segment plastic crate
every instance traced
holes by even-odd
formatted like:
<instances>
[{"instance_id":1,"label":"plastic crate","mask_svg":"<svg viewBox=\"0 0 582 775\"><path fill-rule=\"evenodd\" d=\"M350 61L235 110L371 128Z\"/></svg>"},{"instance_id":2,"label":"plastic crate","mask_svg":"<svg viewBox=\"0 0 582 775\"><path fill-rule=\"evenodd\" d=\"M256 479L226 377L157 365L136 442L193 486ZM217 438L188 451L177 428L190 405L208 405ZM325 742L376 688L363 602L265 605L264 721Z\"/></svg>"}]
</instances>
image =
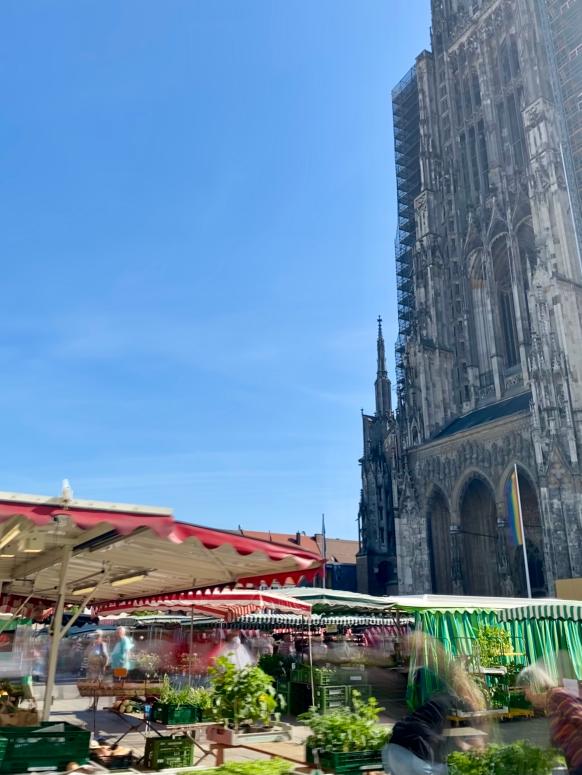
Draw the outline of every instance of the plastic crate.
<instances>
[{"instance_id":1,"label":"plastic crate","mask_svg":"<svg viewBox=\"0 0 582 775\"><path fill-rule=\"evenodd\" d=\"M373 767L378 770L382 770L382 763L381 750L375 751L337 752L319 751L318 755L319 761L319 765L323 770L340 774L360 771L364 768L369 769ZM308 763L315 764L315 754L314 750L307 746L306 751L306 759Z\"/></svg>"},{"instance_id":2,"label":"plastic crate","mask_svg":"<svg viewBox=\"0 0 582 775\"><path fill-rule=\"evenodd\" d=\"M192 739L188 737L157 737L147 737L146 741L144 759L144 764L146 768L157 769L192 766L194 761L194 743Z\"/></svg>"},{"instance_id":3,"label":"plastic crate","mask_svg":"<svg viewBox=\"0 0 582 775\"><path fill-rule=\"evenodd\" d=\"M351 684L364 684L366 680L366 674L363 667L356 666L354 667L342 667L337 672L337 676L341 681L342 683Z\"/></svg>"},{"instance_id":4,"label":"plastic crate","mask_svg":"<svg viewBox=\"0 0 582 775\"><path fill-rule=\"evenodd\" d=\"M192 724L196 723L202 720L202 714L201 709L196 706L186 705L177 705L155 702L152 708L152 717L155 722L167 725Z\"/></svg>"},{"instance_id":5,"label":"plastic crate","mask_svg":"<svg viewBox=\"0 0 582 775\"><path fill-rule=\"evenodd\" d=\"M337 671L328 669L322 670L314 666L313 671L313 683L316 685L330 685L338 682ZM295 683L300 683L311 684L311 669L309 665L300 665L295 667L291 674L291 681Z\"/></svg>"},{"instance_id":6,"label":"plastic crate","mask_svg":"<svg viewBox=\"0 0 582 775\"><path fill-rule=\"evenodd\" d=\"M351 693L351 687L342 685L340 686L320 686L316 687L316 697L318 701L325 700L333 700L340 699L347 703Z\"/></svg>"},{"instance_id":7,"label":"plastic crate","mask_svg":"<svg viewBox=\"0 0 582 775\"><path fill-rule=\"evenodd\" d=\"M321 686L316 688L316 704L320 712L324 714L333 710L345 707L349 704L350 698L350 687L344 686Z\"/></svg>"},{"instance_id":8,"label":"plastic crate","mask_svg":"<svg viewBox=\"0 0 582 775\"><path fill-rule=\"evenodd\" d=\"M36 768L64 770L69 762L74 761L81 764L89 762L89 753L90 731L65 722L45 722L33 727L0 727L0 773L21 773Z\"/></svg>"}]
</instances>

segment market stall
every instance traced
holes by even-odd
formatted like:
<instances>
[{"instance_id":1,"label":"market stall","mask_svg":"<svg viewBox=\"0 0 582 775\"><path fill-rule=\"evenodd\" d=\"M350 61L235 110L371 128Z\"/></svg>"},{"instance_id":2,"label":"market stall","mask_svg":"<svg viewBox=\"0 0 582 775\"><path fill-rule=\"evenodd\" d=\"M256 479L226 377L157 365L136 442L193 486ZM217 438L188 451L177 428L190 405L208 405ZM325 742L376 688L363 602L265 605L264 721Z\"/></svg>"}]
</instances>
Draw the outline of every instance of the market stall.
<instances>
[{"instance_id":1,"label":"market stall","mask_svg":"<svg viewBox=\"0 0 582 775\"><path fill-rule=\"evenodd\" d=\"M52 634L48 659L43 718L49 719L59 644L78 616L88 605L116 600L127 596L128 587L137 596L152 596L200 588L211 590L237 585L283 584L314 576L321 564L321 558L308 552L230 533L175 521L169 509L77 500L65 488L61 498L0 493L0 577L3 581L0 610L17 616L25 614L40 617L52 608ZM63 615L69 605L77 610L63 627Z\"/></svg>"},{"instance_id":2,"label":"market stall","mask_svg":"<svg viewBox=\"0 0 582 775\"><path fill-rule=\"evenodd\" d=\"M414 617L414 631L430 637L418 640L410 656L407 699L412 707L421 703L440 686L439 672L442 667L441 647L447 657L460 660L469 672L485 676L490 685L496 682L489 675L507 676L517 673L520 667L538 659L552 641L542 644L544 635L541 626L532 625L528 628L515 622L528 620L525 612L532 604L531 600L523 598L495 598L463 596L419 595L415 596L398 596L389 598L397 610ZM545 598L532 606L540 611L559 605L561 601ZM485 660L482 653L493 636L497 641L497 653L494 658L489 652ZM573 636L573 628L562 626L562 631L571 635L569 649L581 641ZM508 678L506 689L509 703L510 682ZM514 623L510 625L509 611L514 618Z\"/></svg>"},{"instance_id":3,"label":"market stall","mask_svg":"<svg viewBox=\"0 0 582 775\"><path fill-rule=\"evenodd\" d=\"M582 680L582 603L574 601L565 601L541 599L522 605L507 608L499 612L498 618L510 631L513 639L522 642L529 663L543 661L546 668L557 680L570 679Z\"/></svg>"}]
</instances>

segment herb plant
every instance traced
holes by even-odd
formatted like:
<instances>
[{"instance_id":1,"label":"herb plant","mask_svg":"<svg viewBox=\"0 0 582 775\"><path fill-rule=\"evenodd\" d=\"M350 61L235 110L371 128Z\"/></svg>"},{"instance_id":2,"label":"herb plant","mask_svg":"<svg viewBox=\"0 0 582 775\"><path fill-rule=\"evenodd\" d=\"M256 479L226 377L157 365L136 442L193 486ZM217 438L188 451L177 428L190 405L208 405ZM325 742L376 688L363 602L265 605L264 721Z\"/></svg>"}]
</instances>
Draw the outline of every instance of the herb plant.
<instances>
[{"instance_id":1,"label":"herb plant","mask_svg":"<svg viewBox=\"0 0 582 775\"><path fill-rule=\"evenodd\" d=\"M206 770L198 770L184 774L187 775L286 775L294 769L294 765L290 762L277 758L266 760L258 760L243 762L229 762L217 768Z\"/></svg>"},{"instance_id":2,"label":"herb plant","mask_svg":"<svg viewBox=\"0 0 582 775\"><path fill-rule=\"evenodd\" d=\"M552 749L541 749L523 741L508 745L490 745L486 749L466 752L456 752L451 754L448 759L449 769L449 775L549 775L553 768L560 764L562 760L558 752Z\"/></svg>"},{"instance_id":3,"label":"herb plant","mask_svg":"<svg viewBox=\"0 0 582 775\"><path fill-rule=\"evenodd\" d=\"M212 707L214 717L218 721L222 721L238 730L241 725L266 727L270 725L277 706L277 700L284 702L282 697L278 697L273 684L274 679L258 667L246 667L238 670L227 657L220 657L209 670L211 681Z\"/></svg>"},{"instance_id":4,"label":"herb plant","mask_svg":"<svg viewBox=\"0 0 582 775\"><path fill-rule=\"evenodd\" d=\"M354 690L353 697L353 710L348 708L341 708L321 716L313 707L308 713L300 715L299 720L309 726L312 732L306 743L312 749L330 752L376 751L383 747L387 740L388 731L379 725L378 720L381 710L375 698L370 698L364 703L360 698L358 693Z\"/></svg>"},{"instance_id":5,"label":"herb plant","mask_svg":"<svg viewBox=\"0 0 582 775\"><path fill-rule=\"evenodd\" d=\"M167 675L163 678L159 702L162 704L172 705L177 707L188 706L198 707L204 709L210 709L212 702L211 695L209 691L201 687L191 687L187 686L179 688L173 687Z\"/></svg>"}]
</instances>

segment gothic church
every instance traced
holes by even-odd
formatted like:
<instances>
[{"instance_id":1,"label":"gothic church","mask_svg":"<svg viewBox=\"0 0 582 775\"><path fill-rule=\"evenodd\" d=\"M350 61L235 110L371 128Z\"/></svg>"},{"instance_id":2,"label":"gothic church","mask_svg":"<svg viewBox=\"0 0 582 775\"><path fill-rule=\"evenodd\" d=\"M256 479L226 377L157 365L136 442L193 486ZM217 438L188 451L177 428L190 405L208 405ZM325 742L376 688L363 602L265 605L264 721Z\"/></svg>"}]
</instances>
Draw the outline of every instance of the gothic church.
<instances>
[{"instance_id":1,"label":"gothic church","mask_svg":"<svg viewBox=\"0 0 582 775\"><path fill-rule=\"evenodd\" d=\"M424 51L392 93L398 203L396 254L399 330L396 352L397 402L393 411L385 360L383 333L379 325L375 414L363 416L362 486L360 508L359 590L377 594L458 593L481 595L525 595L524 554L510 540L505 492L508 479L517 465L532 594L554 594L557 579L582 577L582 195L582 0L432 0L432 51Z\"/></svg>"}]
</instances>

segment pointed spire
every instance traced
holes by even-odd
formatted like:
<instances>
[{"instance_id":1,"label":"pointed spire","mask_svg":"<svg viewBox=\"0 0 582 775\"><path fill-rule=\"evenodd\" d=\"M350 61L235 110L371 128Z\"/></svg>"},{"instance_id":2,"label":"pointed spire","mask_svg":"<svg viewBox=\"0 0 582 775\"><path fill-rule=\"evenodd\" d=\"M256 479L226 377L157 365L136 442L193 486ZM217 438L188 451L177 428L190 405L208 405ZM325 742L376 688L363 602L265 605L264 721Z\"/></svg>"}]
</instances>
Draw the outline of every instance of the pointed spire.
<instances>
[{"instance_id":1,"label":"pointed spire","mask_svg":"<svg viewBox=\"0 0 582 775\"><path fill-rule=\"evenodd\" d=\"M378 315L377 362L377 374L375 383L376 403L376 416L386 416L391 414L391 385L387 373L386 365L385 346L382 327L382 317Z\"/></svg>"},{"instance_id":2,"label":"pointed spire","mask_svg":"<svg viewBox=\"0 0 582 775\"><path fill-rule=\"evenodd\" d=\"M387 377L385 353L385 346L382 328L382 317L379 315L377 319L378 327L377 350L377 377Z\"/></svg>"}]
</instances>

